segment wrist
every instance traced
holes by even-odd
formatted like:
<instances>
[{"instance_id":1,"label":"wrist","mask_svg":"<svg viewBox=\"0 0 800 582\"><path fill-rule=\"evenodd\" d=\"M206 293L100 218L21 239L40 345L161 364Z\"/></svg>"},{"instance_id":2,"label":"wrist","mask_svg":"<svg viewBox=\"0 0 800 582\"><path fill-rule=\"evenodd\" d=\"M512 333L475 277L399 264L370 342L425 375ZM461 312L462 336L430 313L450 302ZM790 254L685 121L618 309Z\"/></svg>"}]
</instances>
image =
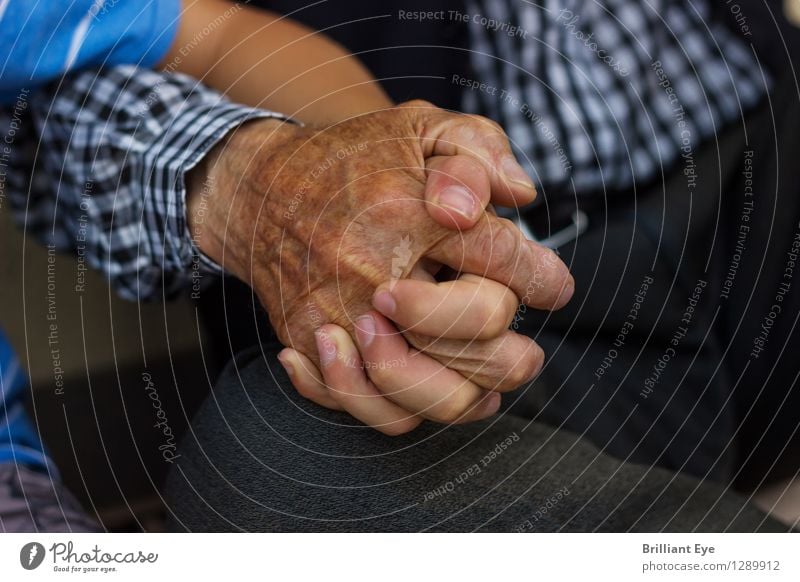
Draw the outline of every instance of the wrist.
<instances>
[{"instance_id":1,"label":"wrist","mask_svg":"<svg viewBox=\"0 0 800 582\"><path fill-rule=\"evenodd\" d=\"M263 222L264 216L258 216L267 208L254 209L251 192L252 184L248 177L256 171L258 181L263 187L262 201L267 195L271 177L264 170L273 166L269 162L287 141L292 138L301 127L279 119L269 118L249 121L232 130L210 150L204 158L187 176L187 193L186 208L189 231L196 248L229 273L247 283L251 284L251 248L256 219ZM237 192L243 188L249 192Z\"/></svg>"}]
</instances>

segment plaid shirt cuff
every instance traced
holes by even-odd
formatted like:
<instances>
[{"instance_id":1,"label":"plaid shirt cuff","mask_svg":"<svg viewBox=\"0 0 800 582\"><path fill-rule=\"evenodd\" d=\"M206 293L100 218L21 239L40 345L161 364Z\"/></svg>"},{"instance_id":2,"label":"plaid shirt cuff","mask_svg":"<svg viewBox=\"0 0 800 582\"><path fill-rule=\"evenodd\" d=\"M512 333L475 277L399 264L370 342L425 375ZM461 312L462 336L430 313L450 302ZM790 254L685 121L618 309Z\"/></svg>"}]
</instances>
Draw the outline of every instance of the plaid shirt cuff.
<instances>
[{"instance_id":1,"label":"plaid shirt cuff","mask_svg":"<svg viewBox=\"0 0 800 582\"><path fill-rule=\"evenodd\" d=\"M153 205L153 212L145 213L147 233L160 234L165 255L164 263L176 267L190 278L192 287L196 287L200 275L221 275L225 273L220 266L200 250L187 222L186 200L187 192L185 177L230 131L250 120L269 118L287 119L272 112L250 108L227 102L186 107L175 116L169 130L146 158L144 169L148 180L145 188Z\"/></svg>"},{"instance_id":2,"label":"plaid shirt cuff","mask_svg":"<svg viewBox=\"0 0 800 582\"><path fill-rule=\"evenodd\" d=\"M21 127L30 130L16 141L9 170L7 195L18 219L30 233L60 249L73 252L103 273L120 296L132 300L151 300L168 298L189 289L196 291L204 274L221 275L222 269L199 251L190 234L186 217L186 175L230 131L244 122L259 118L287 119L280 114L238 105L187 76L124 66L80 73L32 97ZM13 110L0 112L0 127L12 122ZM36 143L48 144L36 155Z\"/></svg>"}]
</instances>

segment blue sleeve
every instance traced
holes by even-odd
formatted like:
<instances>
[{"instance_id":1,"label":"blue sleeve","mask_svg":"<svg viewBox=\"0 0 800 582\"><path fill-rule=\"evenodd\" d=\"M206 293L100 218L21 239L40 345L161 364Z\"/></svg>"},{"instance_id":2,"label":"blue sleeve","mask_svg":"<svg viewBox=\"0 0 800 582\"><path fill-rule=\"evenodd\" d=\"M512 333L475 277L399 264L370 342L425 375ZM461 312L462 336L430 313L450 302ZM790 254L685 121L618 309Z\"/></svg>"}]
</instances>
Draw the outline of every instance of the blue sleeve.
<instances>
[{"instance_id":1,"label":"blue sleeve","mask_svg":"<svg viewBox=\"0 0 800 582\"><path fill-rule=\"evenodd\" d=\"M12 103L22 89L30 90L58 78L66 72L104 65L134 64L143 67L152 67L164 58L175 36L180 17L180 0L8 0L0 3L0 105Z\"/></svg>"}]
</instances>

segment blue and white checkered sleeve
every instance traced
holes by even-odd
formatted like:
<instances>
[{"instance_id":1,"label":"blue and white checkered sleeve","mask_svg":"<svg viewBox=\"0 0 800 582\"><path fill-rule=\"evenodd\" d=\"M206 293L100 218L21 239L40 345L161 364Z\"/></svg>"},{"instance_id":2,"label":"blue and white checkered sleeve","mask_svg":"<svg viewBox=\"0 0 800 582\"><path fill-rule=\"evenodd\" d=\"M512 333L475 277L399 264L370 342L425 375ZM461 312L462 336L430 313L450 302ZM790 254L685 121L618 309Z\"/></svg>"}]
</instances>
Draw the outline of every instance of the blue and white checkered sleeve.
<instances>
[{"instance_id":1,"label":"blue and white checkered sleeve","mask_svg":"<svg viewBox=\"0 0 800 582\"><path fill-rule=\"evenodd\" d=\"M190 77L127 66L78 74L60 86L54 97L33 97L31 111L43 153L33 170L31 197L27 202L26 227L71 250L79 249L91 266L103 271L120 296L132 300L147 300L171 297L189 286L198 273L221 274L221 269L197 249L187 228L185 175L232 129L251 118L283 117L274 113L233 104Z\"/></svg>"}]
</instances>

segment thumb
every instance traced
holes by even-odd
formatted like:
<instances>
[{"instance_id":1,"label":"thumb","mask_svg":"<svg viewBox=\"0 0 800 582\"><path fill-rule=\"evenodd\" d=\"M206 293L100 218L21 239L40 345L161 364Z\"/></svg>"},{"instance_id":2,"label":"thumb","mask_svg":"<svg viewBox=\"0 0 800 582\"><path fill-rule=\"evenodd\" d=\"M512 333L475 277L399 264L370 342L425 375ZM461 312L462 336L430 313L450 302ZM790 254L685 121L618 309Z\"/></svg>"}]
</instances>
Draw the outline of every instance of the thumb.
<instances>
[{"instance_id":1,"label":"thumb","mask_svg":"<svg viewBox=\"0 0 800 582\"><path fill-rule=\"evenodd\" d=\"M468 156L458 155L430 157L426 161L427 178L425 190L425 201L430 216L440 225L449 229L466 230L472 228L485 211L491 196L490 180L484 167L476 160Z\"/></svg>"},{"instance_id":2,"label":"thumb","mask_svg":"<svg viewBox=\"0 0 800 582\"><path fill-rule=\"evenodd\" d=\"M423 157L465 155L473 158L483 166L490 178L492 203L512 208L523 206L533 201L536 196L536 191L532 181L517 161L512 152L508 137L503 130L496 122L481 116L455 113L444 110L424 101L413 100L399 106L409 112L417 134L421 142Z\"/></svg>"}]
</instances>

